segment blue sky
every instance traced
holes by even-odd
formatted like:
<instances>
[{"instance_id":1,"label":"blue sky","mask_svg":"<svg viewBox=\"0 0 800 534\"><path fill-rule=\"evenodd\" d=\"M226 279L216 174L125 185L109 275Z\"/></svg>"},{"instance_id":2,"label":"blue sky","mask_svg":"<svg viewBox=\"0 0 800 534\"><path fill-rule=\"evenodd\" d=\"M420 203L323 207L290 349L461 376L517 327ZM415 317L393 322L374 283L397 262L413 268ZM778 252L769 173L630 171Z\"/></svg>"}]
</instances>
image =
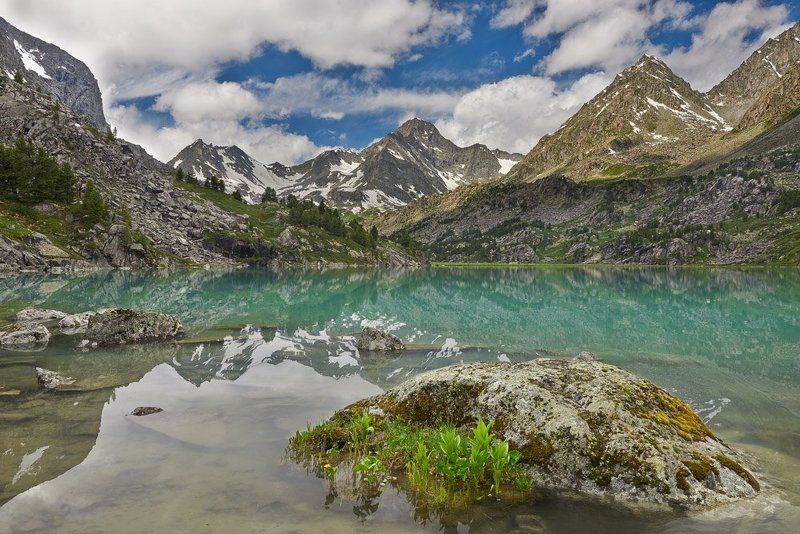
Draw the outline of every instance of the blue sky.
<instances>
[{"instance_id":1,"label":"blue sky","mask_svg":"<svg viewBox=\"0 0 800 534\"><path fill-rule=\"evenodd\" d=\"M198 136L214 144L237 144L263 161L299 162L330 146L361 148L392 130L405 119L416 115L434 122L445 135L462 145L480 141L492 147L525 152L607 84L617 72L646 52L658 55L699 90L707 90L764 41L800 18L798 3L767 0L698 1L668 0L500 0L489 2L405 0L339 1L305 0L175 0L155 3L148 10L132 0L84 0L70 4L56 0L0 0L3 15L22 29L57 44L87 62L100 81L108 116L124 137L137 142L164 161Z\"/></svg>"}]
</instances>

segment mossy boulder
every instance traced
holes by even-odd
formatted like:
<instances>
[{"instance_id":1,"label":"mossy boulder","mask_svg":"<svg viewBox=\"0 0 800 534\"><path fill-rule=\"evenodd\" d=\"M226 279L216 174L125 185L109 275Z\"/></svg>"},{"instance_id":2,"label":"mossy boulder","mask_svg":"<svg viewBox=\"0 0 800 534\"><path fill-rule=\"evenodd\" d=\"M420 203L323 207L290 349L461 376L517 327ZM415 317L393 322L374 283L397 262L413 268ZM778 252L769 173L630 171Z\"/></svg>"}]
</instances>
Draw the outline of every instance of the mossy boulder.
<instances>
[{"instance_id":1,"label":"mossy boulder","mask_svg":"<svg viewBox=\"0 0 800 534\"><path fill-rule=\"evenodd\" d=\"M148 312L117 308L103 311L89 317L83 342L83 346L103 346L140 343L166 341L184 336L184 329L178 318L174 316L155 312Z\"/></svg>"},{"instance_id":2,"label":"mossy boulder","mask_svg":"<svg viewBox=\"0 0 800 534\"><path fill-rule=\"evenodd\" d=\"M613 498L620 501L660 504L683 508L702 508L755 496L761 486L739 454L718 439L687 404L648 381L613 366L597 361L541 359L523 363L486 362L453 366L421 374L380 395L359 401L334 415L333 420L346 420L367 409L419 426L432 427L448 422L464 427L471 425L479 418L493 423L493 433L522 453L522 464L538 489L566 491Z\"/></svg>"}]
</instances>

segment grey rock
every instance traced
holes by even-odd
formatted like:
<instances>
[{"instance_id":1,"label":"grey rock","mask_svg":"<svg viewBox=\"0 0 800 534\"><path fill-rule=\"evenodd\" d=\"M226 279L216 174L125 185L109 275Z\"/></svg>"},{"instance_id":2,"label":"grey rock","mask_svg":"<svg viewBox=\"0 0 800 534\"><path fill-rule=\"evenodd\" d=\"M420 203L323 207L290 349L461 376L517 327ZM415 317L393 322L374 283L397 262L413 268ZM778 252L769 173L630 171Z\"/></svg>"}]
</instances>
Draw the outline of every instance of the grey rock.
<instances>
[{"instance_id":1,"label":"grey rock","mask_svg":"<svg viewBox=\"0 0 800 534\"><path fill-rule=\"evenodd\" d=\"M54 324L63 319L68 315L66 313L56 310L51 310L35 308L27 308L18 312L16 315L17 322L36 324Z\"/></svg>"},{"instance_id":2,"label":"grey rock","mask_svg":"<svg viewBox=\"0 0 800 534\"><path fill-rule=\"evenodd\" d=\"M40 348L46 346L50 338L50 333L46 327L40 324L22 323L16 323L16 324L0 328L0 346L7 348L13 348L17 350L32 348Z\"/></svg>"},{"instance_id":3,"label":"grey rock","mask_svg":"<svg viewBox=\"0 0 800 534\"><path fill-rule=\"evenodd\" d=\"M591 352L587 351L581 351L574 359L574 360L581 361L594 361L598 360L597 355Z\"/></svg>"},{"instance_id":4,"label":"grey rock","mask_svg":"<svg viewBox=\"0 0 800 534\"><path fill-rule=\"evenodd\" d=\"M93 315L89 318L84 341L88 342L89 346L101 346L164 341L174 339L184 335L183 327L177 317L156 312L136 311L128 309L111 309Z\"/></svg>"},{"instance_id":5,"label":"grey rock","mask_svg":"<svg viewBox=\"0 0 800 534\"><path fill-rule=\"evenodd\" d=\"M300 248L300 244L294 236L292 227L286 227L280 234L278 240L279 244L289 249L296 250Z\"/></svg>"},{"instance_id":6,"label":"grey rock","mask_svg":"<svg viewBox=\"0 0 800 534\"><path fill-rule=\"evenodd\" d=\"M97 313L95 312L89 311L80 313L67 315L62 319L60 321L58 325L63 334L72 335L85 332L88 326L89 319Z\"/></svg>"},{"instance_id":7,"label":"grey rock","mask_svg":"<svg viewBox=\"0 0 800 534\"><path fill-rule=\"evenodd\" d=\"M85 64L60 48L28 34L14 27L5 20L0 17L0 69L4 77L6 72L21 71L29 84L42 86L50 92L67 108L86 117L97 127L104 130L108 127L104 116L102 98L97 81L92 73ZM18 47L26 54L31 56L44 70L46 77L33 70L27 70L23 61L21 52Z\"/></svg>"},{"instance_id":8,"label":"grey rock","mask_svg":"<svg viewBox=\"0 0 800 534\"><path fill-rule=\"evenodd\" d=\"M595 361L541 359L523 363L485 362L453 366L421 374L380 395L360 401L343 410L351 414L370 406L378 406L389 415L423 426L434 426L447 422L471 427L478 418L493 422L493 432L522 453L522 465L536 486L544 490L566 491L613 498L624 503L646 503L688 508L705 508L755 496L761 488L740 454L719 440L686 404L648 381L613 366Z\"/></svg>"},{"instance_id":9,"label":"grey rock","mask_svg":"<svg viewBox=\"0 0 800 534\"><path fill-rule=\"evenodd\" d=\"M40 388L51 390L58 390L72 385L77 381L70 377L65 377L53 371L37 367L36 369L37 377L37 381Z\"/></svg>"},{"instance_id":10,"label":"grey rock","mask_svg":"<svg viewBox=\"0 0 800 534\"><path fill-rule=\"evenodd\" d=\"M371 327L364 327L358 340L356 345L359 350L374 352L396 352L404 350L405 346L399 338L390 333L384 332Z\"/></svg>"}]
</instances>

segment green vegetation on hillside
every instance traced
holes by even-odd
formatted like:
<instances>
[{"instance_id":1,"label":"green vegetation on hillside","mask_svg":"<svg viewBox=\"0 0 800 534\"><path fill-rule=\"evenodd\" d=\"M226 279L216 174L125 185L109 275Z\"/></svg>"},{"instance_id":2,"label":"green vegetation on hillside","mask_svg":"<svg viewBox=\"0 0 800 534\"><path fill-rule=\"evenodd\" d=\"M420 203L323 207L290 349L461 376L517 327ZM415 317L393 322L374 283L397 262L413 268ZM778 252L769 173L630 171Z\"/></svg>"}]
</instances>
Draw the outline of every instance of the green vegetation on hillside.
<instances>
[{"instance_id":1,"label":"green vegetation on hillside","mask_svg":"<svg viewBox=\"0 0 800 534\"><path fill-rule=\"evenodd\" d=\"M0 198L31 204L50 202L69 204L74 200L76 177L68 165L59 163L42 149L24 139L20 139L12 146L0 146Z\"/></svg>"},{"instance_id":2,"label":"green vegetation on hillside","mask_svg":"<svg viewBox=\"0 0 800 534\"><path fill-rule=\"evenodd\" d=\"M377 237L377 229L369 232L364 229L360 220L345 215L322 204L318 205L308 200L302 201L290 196L286 199L270 200L271 194L267 194L260 204L246 204L224 193L187 180L176 181L176 186L191 192L227 211L247 217L247 230L238 229L225 232L206 232L205 240L210 243L226 239L234 239L254 246L294 253L310 262L323 261L331 263L356 264L376 260L387 247L403 250L399 246ZM295 249L281 243L279 237L282 231L289 226L294 227L293 236L299 246Z\"/></svg>"}]
</instances>

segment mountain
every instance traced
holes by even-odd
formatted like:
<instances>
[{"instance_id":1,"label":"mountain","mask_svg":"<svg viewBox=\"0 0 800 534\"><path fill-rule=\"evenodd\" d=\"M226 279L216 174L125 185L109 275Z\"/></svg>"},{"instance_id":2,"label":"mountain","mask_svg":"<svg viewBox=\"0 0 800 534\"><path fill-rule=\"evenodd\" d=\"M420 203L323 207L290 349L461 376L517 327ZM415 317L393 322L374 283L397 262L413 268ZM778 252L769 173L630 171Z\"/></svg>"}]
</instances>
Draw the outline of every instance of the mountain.
<instances>
[{"instance_id":1,"label":"mountain","mask_svg":"<svg viewBox=\"0 0 800 534\"><path fill-rule=\"evenodd\" d=\"M647 55L618 75L608 87L587 103L556 132L543 138L504 179L464 186L450 193L425 197L396 210L372 217L380 232L413 243L436 261L486 261L564 263L691 263L714 264L762 263L797 265L800 261L800 182L796 179L800 163L800 50L797 24L776 39L771 40L708 94L698 93L657 59ZM590 180L595 177L616 178L612 180Z\"/></svg>"},{"instance_id":2,"label":"mountain","mask_svg":"<svg viewBox=\"0 0 800 534\"><path fill-rule=\"evenodd\" d=\"M16 28L0 17L0 71L12 79L18 71L34 86L41 86L50 93L67 108L86 117L97 127L104 130L108 127L103 110L102 97L95 77L85 64L60 48L28 34Z\"/></svg>"},{"instance_id":3,"label":"mountain","mask_svg":"<svg viewBox=\"0 0 800 534\"><path fill-rule=\"evenodd\" d=\"M181 151L169 164L202 178L212 173L224 179L229 189L238 188L252 200L256 199L265 186L274 187L282 197L292 194L301 199L324 200L329 206L356 211L397 207L423 196L452 190L463 184L487 181L503 176L522 156L476 144L461 148L442 136L433 124L416 118L407 121L395 131L360 151L339 148L325 151L309 161L289 167L277 163L263 165L236 147L214 147L198 141Z\"/></svg>"},{"instance_id":4,"label":"mountain","mask_svg":"<svg viewBox=\"0 0 800 534\"><path fill-rule=\"evenodd\" d=\"M347 228L342 221L334 233L315 219L293 221L287 208L274 202L251 207L224 193L193 184L174 181L174 170L149 155L140 147L100 131L89 119L58 105L56 99L47 92L0 75L0 143L16 155L2 161L4 172L13 170L23 149L14 146L20 139L28 141L58 163L57 169L67 165L75 175L76 199L32 203L0 182L0 272L31 270L56 272L103 267L140 268L186 266L229 267L248 264L264 265L323 264L416 265L417 260L405 254L402 248L385 240L372 240L363 228ZM86 201L89 180L107 207L107 213L95 208L96 219L89 221L82 211L81 198Z\"/></svg>"},{"instance_id":5,"label":"mountain","mask_svg":"<svg viewBox=\"0 0 800 534\"><path fill-rule=\"evenodd\" d=\"M777 37L770 39L724 79L710 90L707 94L717 111L731 123L736 124L750 107L776 82L780 80L786 71L800 60L800 23L796 23Z\"/></svg>"},{"instance_id":6,"label":"mountain","mask_svg":"<svg viewBox=\"0 0 800 534\"><path fill-rule=\"evenodd\" d=\"M199 139L180 151L168 164L172 168L179 168L203 181L212 176L223 178L227 191L239 190L245 199L252 203L259 203L266 187L281 190L293 184L287 177L287 169L279 164L267 165L251 157L237 146L214 146Z\"/></svg>"},{"instance_id":7,"label":"mountain","mask_svg":"<svg viewBox=\"0 0 800 534\"><path fill-rule=\"evenodd\" d=\"M672 72L664 62L650 55L644 55L637 63L618 74L610 85L584 105L554 133L544 136L511 172L508 176L528 179L544 173L556 171L565 172L577 178L586 178L596 176L613 176L632 172L656 174L663 171L695 147L700 146L716 133L730 129L731 125L715 112L706 96L696 91L684 80Z\"/></svg>"},{"instance_id":8,"label":"mountain","mask_svg":"<svg viewBox=\"0 0 800 534\"><path fill-rule=\"evenodd\" d=\"M762 91L760 95L743 115L737 125L737 129L746 129L767 121L774 124L786 118L787 114L800 110L800 61L791 64L776 81Z\"/></svg>"}]
</instances>

